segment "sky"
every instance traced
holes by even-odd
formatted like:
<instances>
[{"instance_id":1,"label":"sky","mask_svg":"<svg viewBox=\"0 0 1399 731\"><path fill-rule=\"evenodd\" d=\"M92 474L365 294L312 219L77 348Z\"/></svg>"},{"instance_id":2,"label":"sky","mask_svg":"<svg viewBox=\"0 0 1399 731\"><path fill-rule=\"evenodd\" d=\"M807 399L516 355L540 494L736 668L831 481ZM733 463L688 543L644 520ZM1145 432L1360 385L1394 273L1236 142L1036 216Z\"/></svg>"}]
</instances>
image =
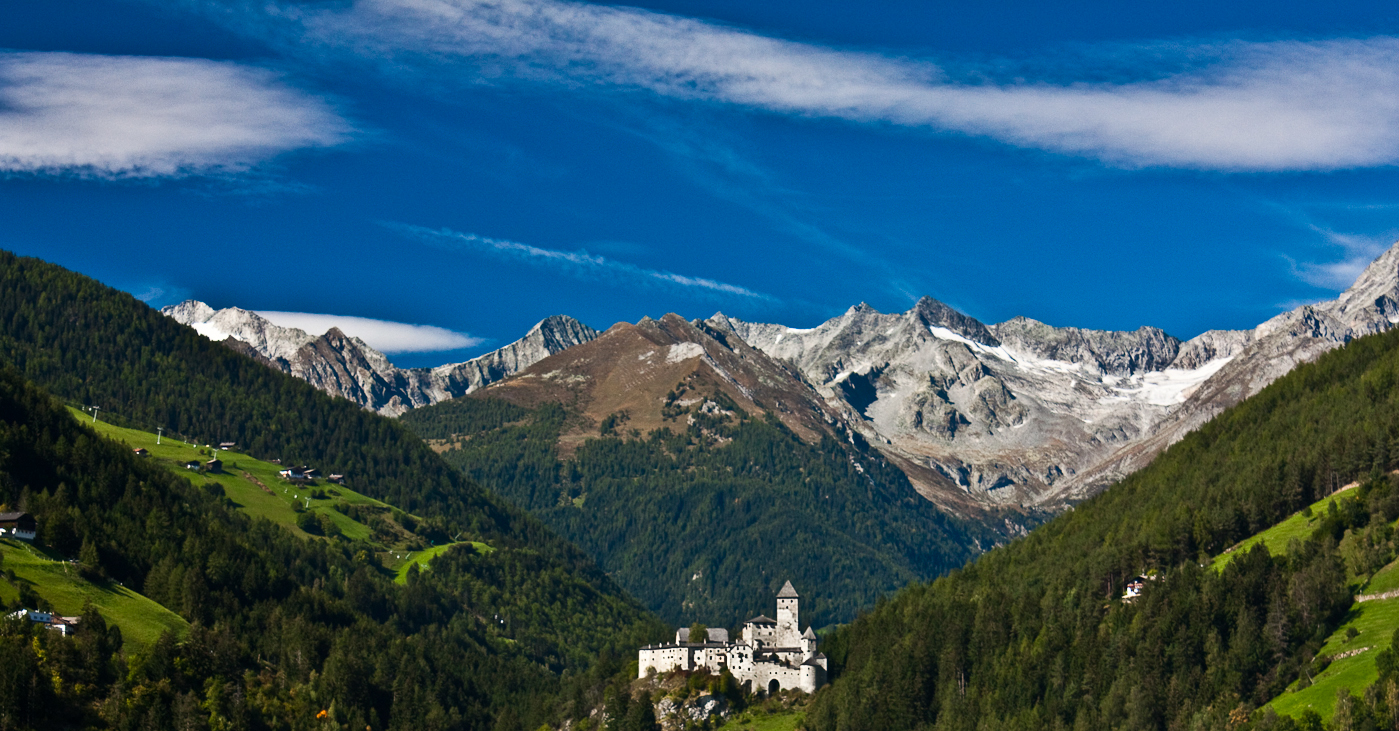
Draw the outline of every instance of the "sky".
<instances>
[{"instance_id":1,"label":"sky","mask_svg":"<svg viewBox=\"0 0 1399 731\"><path fill-rule=\"evenodd\" d=\"M54 262L128 292L157 308L189 299L265 312L276 321L315 330L338 324L410 367L460 361L513 341L546 316L565 313L597 328L672 312L811 327L861 302L894 313L929 295L989 324L1024 315L1053 325L1122 330L1155 325L1184 340L1210 328L1250 328L1288 308L1334 297L1399 236L1399 14L1390 2L1175 3L885 2L662 0L622 6L543 0L336 0L332 2L160 0L0 1L0 248Z\"/></svg>"}]
</instances>

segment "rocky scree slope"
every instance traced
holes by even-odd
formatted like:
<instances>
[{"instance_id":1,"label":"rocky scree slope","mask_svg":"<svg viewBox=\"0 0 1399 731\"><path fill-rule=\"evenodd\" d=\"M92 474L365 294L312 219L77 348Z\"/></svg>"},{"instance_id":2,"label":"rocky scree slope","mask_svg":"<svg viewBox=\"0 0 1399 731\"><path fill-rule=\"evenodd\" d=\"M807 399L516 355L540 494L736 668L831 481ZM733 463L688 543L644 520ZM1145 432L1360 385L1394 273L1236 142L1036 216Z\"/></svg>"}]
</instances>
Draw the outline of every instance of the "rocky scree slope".
<instances>
[{"instance_id":1,"label":"rocky scree slope","mask_svg":"<svg viewBox=\"0 0 1399 731\"><path fill-rule=\"evenodd\" d=\"M395 367L384 354L335 327L317 337L299 329L278 326L254 312L237 308L215 310L204 303L192 300L163 308L160 312L195 329L203 335L257 359L274 368L305 380L328 394L341 396L383 415L398 416L407 410L464 395L517 372L552 354L597 337L597 331L567 316L552 316L535 325L524 337L495 351L464 362L430 368L404 369Z\"/></svg>"},{"instance_id":2,"label":"rocky scree slope","mask_svg":"<svg viewBox=\"0 0 1399 731\"><path fill-rule=\"evenodd\" d=\"M1360 336L1389 329L1399 318L1399 245L1380 256L1337 300L1296 308L1247 331L1210 331L1183 342L1155 328L1118 332L1052 326L1022 317L989 326L926 297L905 313L882 314L863 304L810 330L747 322L717 314L706 322L715 329L734 333L762 352L796 366L832 407L906 471L919 490L941 505L951 501L946 484L985 504L1034 504L1051 508L1089 495L1147 464L1156 454L1221 411L1247 398L1296 366Z\"/></svg>"}]
</instances>

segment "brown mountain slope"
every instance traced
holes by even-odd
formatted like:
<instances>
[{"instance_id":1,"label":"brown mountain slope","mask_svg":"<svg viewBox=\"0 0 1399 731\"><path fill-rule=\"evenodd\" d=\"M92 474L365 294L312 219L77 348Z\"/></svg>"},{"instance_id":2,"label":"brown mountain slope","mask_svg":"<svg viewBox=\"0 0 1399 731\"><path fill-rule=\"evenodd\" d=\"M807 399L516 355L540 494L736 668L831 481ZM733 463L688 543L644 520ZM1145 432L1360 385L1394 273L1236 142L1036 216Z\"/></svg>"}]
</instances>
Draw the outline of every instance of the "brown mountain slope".
<instances>
[{"instance_id":1,"label":"brown mountain slope","mask_svg":"<svg viewBox=\"0 0 1399 731\"><path fill-rule=\"evenodd\" d=\"M499 398L530 408L549 402L561 402L583 417L572 421L560 438L561 453L566 456L585 440L597 436L604 421L615 423L618 434L646 434L658 428L684 429L693 416L677 413L720 394L751 415L773 414L806 443L818 442L823 434L838 435L834 426L847 420L805 380L795 366L768 356L731 332L670 313L658 320L646 318L636 324L618 323L594 340L548 357L515 376L476 392L473 396ZM987 508L939 473L897 460L901 469L918 474L913 483L921 494L942 508L964 517L979 516ZM717 402L704 408L723 408Z\"/></svg>"}]
</instances>

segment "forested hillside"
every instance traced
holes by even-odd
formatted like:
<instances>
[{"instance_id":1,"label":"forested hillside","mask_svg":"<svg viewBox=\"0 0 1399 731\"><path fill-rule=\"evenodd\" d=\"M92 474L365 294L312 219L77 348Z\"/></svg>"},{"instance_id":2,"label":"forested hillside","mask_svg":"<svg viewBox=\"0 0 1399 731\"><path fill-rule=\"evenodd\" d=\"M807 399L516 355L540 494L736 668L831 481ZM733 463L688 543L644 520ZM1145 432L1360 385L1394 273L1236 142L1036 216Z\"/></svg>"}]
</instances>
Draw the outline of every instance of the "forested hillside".
<instances>
[{"instance_id":1,"label":"forested hillside","mask_svg":"<svg viewBox=\"0 0 1399 731\"><path fill-rule=\"evenodd\" d=\"M803 594L803 619L817 626L847 620L888 592L958 567L974 554L978 539L988 546L997 536L944 514L914 491L904 475L856 436L843 443L829 437L806 444L775 418L750 416L718 392L691 397L685 407L675 391L666 410L669 425L645 435L630 428L624 413L605 419L593 437L561 461L557 445L560 431L579 416L556 402L530 410L497 399L468 397L408 412L400 420L443 448L443 456L470 476L527 509L595 557L628 590L673 624L700 622L727 627L760 613L771 614L773 597L786 579Z\"/></svg>"},{"instance_id":2,"label":"forested hillside","mask_svg":"<svg viewBox=\"0 0 1399 731\"><path fill-rule=\"evenodd\" d=\"M460 475L400 426L209 342L123 294L43 262L0 254L0 357L61 392L127 418L214 440L240 441L251 453L305 460L355 476L356 487L491 544L491 553L452 549L434 559L430 572L410 571L404 587L343 539L307 539L268 521L244 516L217 490L204 490L77 423L63 405L0 363L0 501L38 515L42 540L83 563L83 570L120 581L179 613L192 624L188 641L163 640L139 655L94 619L72 640L17 621L0 625L0 728L51 728L92 724L124 728L320 728L327 722L350 728L529 728L591 710L608 679L621 671L637 644L662 638L667 631L581 554L542 525Z\"/></svg>"},{"instance_id":3,"label":"forested hillside","mask_svg":"<svg viewBox=\"0 0 1399 731\"><path fill-rule=\"evenodd\" d=\"M1362 338L1295 371L1183 439L1145 469L1011 545L990 552L959 573L907 589L839 632L826 645L838 680L817 698L806 723L813 729L978 729L1239 728L1291 682L1312 675L1313 658L1352 605L1348 577L1366 575L1396 556L1392 523L1399 514L1399 485L1385 473L1399 465L1399 332ZM1345 502L1279 556L1258 545L1216 571L1206 566L1211 557L1357 478L1360 500ZM1346 705L1345 728L1392 728L1399 690L1383 685ZM1125 583L1139 573L1155 574L1134 603L1120 601ZM1258 713L1259 728L1292 728L1295 721ZM1319 728L1315 718L1298 720L1302 728ZM1394 681L1393 660L1381 684Z\"/></svg>"},{"instance_id":4,"label":"forested hillside","mask_svg":"<svg viewBox=\"0 0 1399 731\"><path fill-rule=\"evenodd\" d=\"M312 464L324 471L349 475L371 495L407 511L450 522L456 529L548 547L581 571L594 571L590 562L522 512L509 507L453 471L393 420L376 416L343 399L333 399L297 379L279 373L202 336L126 294L52 264L0 251L0 361L12 364L25 377L64 399L100 407L107 416L154 432L156 426L204 443L234 442L247 453L264 458Z\"/></svg>"}]
</instances>

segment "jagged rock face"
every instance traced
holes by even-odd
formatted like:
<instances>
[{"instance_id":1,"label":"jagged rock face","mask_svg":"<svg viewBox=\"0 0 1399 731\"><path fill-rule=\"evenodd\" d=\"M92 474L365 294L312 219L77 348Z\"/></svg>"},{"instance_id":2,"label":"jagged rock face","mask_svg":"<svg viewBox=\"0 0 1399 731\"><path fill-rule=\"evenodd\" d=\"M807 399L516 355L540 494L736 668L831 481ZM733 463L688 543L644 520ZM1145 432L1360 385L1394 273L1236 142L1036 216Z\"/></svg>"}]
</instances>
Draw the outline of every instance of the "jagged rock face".
<instances>
[{"instance_id":1,"label":"jagged rock face","mask_svg":"<svg viewBox=\"0 0 1399 731\"><path fill-rule=\"evenodd\" d=\"M884 315L862 304L813 329L801 330L770 324L748 323L716 314L709 323L730 330L767 354L793 363L838 410L908 472L923 493L938 502L939 476L986 503L1022 502L1053 506L1089 495L1148 463L1156 454L1221 411L1254 394L1288 371L1355 337L1387 330L1399 321L1399 248L1398 244L1376 260L1338 300L1298 308L1273 318L1250 331L1208 331L1184 343L1156 328L1114 332L1054 327L1023 317L987 326L926 297L906 313Z\"/></svg>"},{"instance_id":2,"label":"jagged rock face","mask_svg":"<svg viewBox=\"0 0 1399 731\"><path fill-rule=\"evenodd\" d=\"M335 327L318 337L299 329L280 327L253 312L236 308L215 311L206 304L192 300L161 309L164 314L192 327L212 340L220 341L277 369L303 379L330 394L343 397L384 415L395 416L413 408L464 395L518 372L553 353L597 337L598 332L571 318L556 315L538 323L521 339L502 348L469 361L426 369L399 369L384 354Z\"/></svg>"},{"instance_id":3,"label":"jagged rock face","mask_svg":"<svg viewBox=\"0 0 1399 731\"><path fill-rule=\"evenodd\" d=\"M708 321L717 328L728 328L762 351L795 364L825 398L907 471L922 493L941 503L946 499L938 494L947 483L988 503L1030 503L1043 501L1061 483L1120 445L1143 435L1202 375L1167 370L1183 344L1156 328L1117 332L1052 327L1024 317L989 327L926 297L905 314L882 314L863 304L812 330L797 330L776 325L748 323L718 315Z\"/></svg>"}]
</instances>

